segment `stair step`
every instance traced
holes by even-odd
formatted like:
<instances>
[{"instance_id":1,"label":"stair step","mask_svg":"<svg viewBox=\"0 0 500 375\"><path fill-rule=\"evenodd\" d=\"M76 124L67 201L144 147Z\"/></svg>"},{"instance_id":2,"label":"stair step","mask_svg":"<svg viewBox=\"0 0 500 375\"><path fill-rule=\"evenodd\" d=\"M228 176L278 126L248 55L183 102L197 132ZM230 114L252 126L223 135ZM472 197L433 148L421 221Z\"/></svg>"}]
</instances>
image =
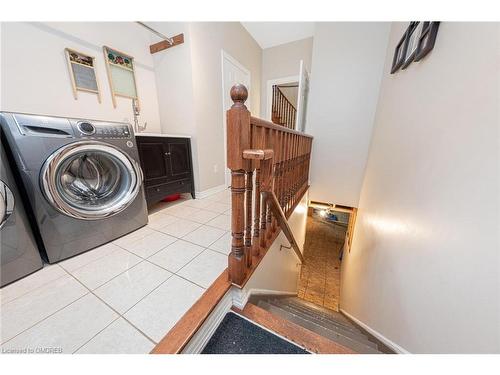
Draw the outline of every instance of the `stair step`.
<instances>
[{"instance_id":1,"label":"stair step","mask_svg":"<svg viewBox=\"0 0 500 375\"><path fill-rule=\"evenodd\" d=\"M344 316L340 313L330 310L321 307L307 301L302 300L298 298L283 298L283 303L285 301L294 307L303 311L320 316L326 319L332 319L347 326L358 329L355 325Z\"/></svg>"},{"instance_id":2,"label":"stair step","mask_svg":"<svg viewBox=\"0 0 500 375\"><path fill-rule=\"evenodd\" d=\"M351 349L359 353L380 353L377 349L377 345L374 343L367 344L339 334L329 329L319 325L302 317L293 314L279 307L273 305L265 301L259 301L258 306L274 314L301 326L326 338Z\"/></svg>"},{"instance_id":3,"label":"stair step","mask_svg":"<svg viewBox=\"0 0 500 375\"><path fill-rule=\"evenodd\" d=\"M344 329L352 331L364 335L363 331L354 325L350 323L336 317L326 316L313 310L301 307L295 304L290 303L286 301L282 300L275 299L276 304L282 306L286 306L302 314L313 317L319 321L334 324L339 326Z\"/></svg>"},{"instance_id":4,"label":"stair step","mask_svg":"<svg viewBox=\"0 0 500 375\"><path fill-rule=\"evenodd\" d=\"M362 332L345 326L333 321L329 320L328 321L319 319L313 315L307 314L297 310L290 306L276 303L273 301L267 301L271 304L295 315L299 316L316 324L324 327L330 330L340 334L344 336L352 338L358 341L366 343L368 345L373 344L373 342L368 339Z\"/></svg>"}]
</instances>

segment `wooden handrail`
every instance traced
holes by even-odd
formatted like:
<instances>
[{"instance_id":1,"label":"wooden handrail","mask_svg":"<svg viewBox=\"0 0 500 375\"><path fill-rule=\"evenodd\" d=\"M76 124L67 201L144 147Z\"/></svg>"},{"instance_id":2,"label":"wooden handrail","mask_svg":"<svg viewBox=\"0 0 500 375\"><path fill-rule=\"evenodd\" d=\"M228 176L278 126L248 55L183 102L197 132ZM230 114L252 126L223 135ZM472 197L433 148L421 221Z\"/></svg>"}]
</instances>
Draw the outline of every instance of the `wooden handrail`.
<instances>
[{"instance_id":1,"label":"wooden handrail","mask_svg":"<svg viewBox=\"0 0 500 375\"><path fill-rule=\"evenodd\" d=\"M283 211L280 206L276 196L273 191L266 191L262 193L264 201L270 205L270 206L274 216L275 216L281 229L285 235L296 255L299 259L302 264L304 264L305 260L301 251L295 239L292 231L289 225L286 217Z\"/></svg>"},{"instance_id":2,"label":"wooden handrail","mask_svg":"<svg viewBox=\"0 0 500 375\"><path fill-rule=\"evenodd\" d=\"M249 94L244 85L235 85L231 90L231 97L234 103L231 109L227 111L227 163L231 173L231 232L232 238L228 269L230 278L233 284L240 286L244 284L281 231L284 233L299 258L303 262L302 255L287 221L308 188L309 167L312 142L312 137L287 127L278 125L252 116L244 104Z\"/></svg>"},{"instance_id":3,"label":"wooden handrail","mask_svg":"<svg viewBox=\"0 0 500 375\"><path fill-rule=\"evenodd\" d=\"M252 116L250 117L251 123L251 124L257 126L269 129L287 133L294 134L304 137L308 138L313 139L313 136L293 129L282 127L284 126L276 125L275 123L256 117Z\"/></svg>"}]
</instances>

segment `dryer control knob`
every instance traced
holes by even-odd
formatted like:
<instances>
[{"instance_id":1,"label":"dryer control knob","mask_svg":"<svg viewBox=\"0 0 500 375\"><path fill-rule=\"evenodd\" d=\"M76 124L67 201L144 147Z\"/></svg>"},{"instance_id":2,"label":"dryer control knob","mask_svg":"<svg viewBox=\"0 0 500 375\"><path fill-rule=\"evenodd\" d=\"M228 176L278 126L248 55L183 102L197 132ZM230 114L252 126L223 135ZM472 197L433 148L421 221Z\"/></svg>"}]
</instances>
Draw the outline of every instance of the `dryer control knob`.
<instances>
[{"instance_id":1,"label":"dryer control knob","mask_svg":"<svg viewBox=\"0 0 500 375\"><path fill-rule=\"evenodd\" d=\"M87 122L82 122L78 123L78 128L82 133L87 135L91 135L95 133L95 128L91 123Z\"/></svg>"}]
</instances>

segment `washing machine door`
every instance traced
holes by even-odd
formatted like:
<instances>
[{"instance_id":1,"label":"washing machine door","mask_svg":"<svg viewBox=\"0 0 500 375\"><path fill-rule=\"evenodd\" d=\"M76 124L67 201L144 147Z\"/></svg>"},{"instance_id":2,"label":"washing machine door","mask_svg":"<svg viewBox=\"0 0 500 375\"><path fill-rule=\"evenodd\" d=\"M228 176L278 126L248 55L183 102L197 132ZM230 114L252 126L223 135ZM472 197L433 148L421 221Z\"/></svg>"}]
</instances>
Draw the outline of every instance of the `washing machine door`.
<instances>
[{"instance_id":1,"label":"washing machine door","mask_svg":"<svg viewBox=\"0 0 500 375\"><path fill-rule=\"evenodd\" d=\"M116 147L100 142L81 141L69 144L58 150L47 159L42 168L40 177L41 188L45 196L52 206L60 212L74 218L86 220L97 220L113 216L123 211L133 202L140 190L142 182L142 172L138 163Z\"/></svg>"},{"instance_id":2,"label":"washing machine door","mask_svg":"<svg viewBox=\"0 0 500 375\"><path fill-rule=\"evenodd\" d=\"M15 203L14 197L10 189L7 184L0 180L0 230L13 212Z\"/></svg>"}]
</instances>

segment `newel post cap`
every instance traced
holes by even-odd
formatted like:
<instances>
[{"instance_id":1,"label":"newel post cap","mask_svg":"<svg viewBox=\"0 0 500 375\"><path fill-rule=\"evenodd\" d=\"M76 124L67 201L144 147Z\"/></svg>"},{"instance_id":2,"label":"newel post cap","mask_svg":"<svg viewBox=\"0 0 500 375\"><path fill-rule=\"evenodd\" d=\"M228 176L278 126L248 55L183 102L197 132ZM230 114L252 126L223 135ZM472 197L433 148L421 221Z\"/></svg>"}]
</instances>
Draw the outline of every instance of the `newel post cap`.
<instances>
[{"instance_id":1,"label":"newel post cap","mask_svg":"<svg viewBox=\"0 0 500 375\"><path fill-rule=\"evenodd\" d=\"M232 107L240 107L245 106L244 104L248 97L248 91L246 87L242 84L236 84L231 88L230 93L231 98L234 103Z\"/></svg>"}]
</instances>

